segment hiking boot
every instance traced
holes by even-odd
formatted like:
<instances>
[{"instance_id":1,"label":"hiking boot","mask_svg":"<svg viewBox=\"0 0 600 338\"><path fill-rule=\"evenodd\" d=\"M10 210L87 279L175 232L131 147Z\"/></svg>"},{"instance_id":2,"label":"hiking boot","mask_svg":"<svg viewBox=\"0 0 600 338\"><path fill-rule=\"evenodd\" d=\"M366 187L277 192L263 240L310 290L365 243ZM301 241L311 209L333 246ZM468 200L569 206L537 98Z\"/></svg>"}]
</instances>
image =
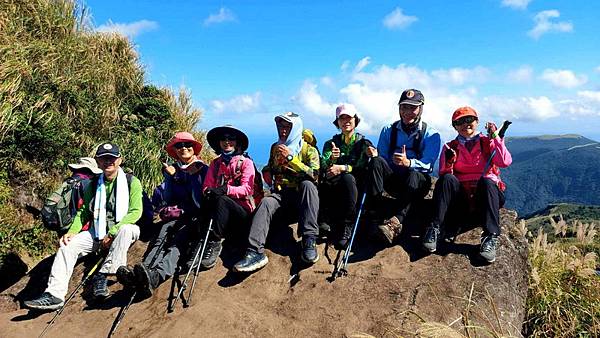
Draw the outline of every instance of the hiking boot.
<instances>
[{"instance_id":1,"label":"hiking boot","mask_svg":"<svg viewBox=\"0 0 600 338\"><path fill-rule=\"evenodd\" d=\"M341 235L338 241L334 244L335 249L340 250L345 249L348 244L352 235L353 230L353 226L354 225L350 224L345 226Z\"/></svg>"},{"instance_id":2,"label":"hiking boot","mask_svg":"<svg viewBox=\"0 0 600 338\"><path fill-rule=\"evenodd\" d=\"M496 250L499 245L499 240L497 235L489 234L485 235L482 235L480 250L480 256L484 259L489 263L493 263L496 259Z\"/></svg>"},{"instance_id":3,"label":"hiking boot","mask_svg":"<svg viewBox=\"0 0 600 338\"><path fill-rule=\"evenodd\" d=\"M107 286L107 278L106 274L102 273L96 273L93 278L92 281L93 289L92 293L95 298L102 299L107 297L111 294L110 293Z\"/></svg>"},{"instance_id":4,"label":"hiking boot","mask_svg":"<svg viewBox=\"0 0 600 338\"><path fill-rule=\"evenodd\" d=\"M378 233L380 240L387 243L391 245L396 238L400 235L402 228L402 224L399 219L395 216L394 216L384 221L384 223L378 226Z\"/></svg>"},{"instance_id":5,"label":"hiking boot","mask_svg":"<svg viewBox=\"0 0 600 338\"><path fill-rule=\"evenodd\" d=\"M194 264L194 259L197 255L199 256L199 252L201 251L204 241L201 239L193 250L191 250L191 254L188 256L188 260L183 264L182 263L181 268L179 272L181 274L185 274L189 271L191 270L195 270L198 266L203 258L198 256Z\"/></svg>"},{"instance_id":6,"label":"hiking boot","mask_svg":"<svg viewBox=\"0 0 600 338\"><path fill-rule=\"evenodd\" d=\"M206 269L209 269L215 266L218 258L222 250L222 243L220 239L215 241L208 241L205 250L203 257L202 256L201 266Z\"/></svg>"},{"instance_id":7,"label":"hiking boot","mask_svg":"<svg viewBox=\"0 0 600 338\"><path fill-rule=\"evenodd\" d=\"M265 266L268 262L268 257L263 253L259 253L249 250L247 250L245 255L243 259L234 265L233 270L239 272L252 272L257 270Z\"/></svg>"},{"instance_id":8,"label":"hiking boot","mask_svg":"<svg viewBox=\"0 0 600 338\"><path fill-rule=\"evenodd\" d=\"M435 252L437 249L437 244L440 233L439 227L437 226L432 225L427 228L427 229L422 242L423 248L427 251L431 253Z\"/></svg>"},{"instance_id":9,"label":"hiking boot","mask_svg":"<svg viewBox=\"0 0 600 338\"><path fill-rule=\"evenodd\" d=\"M24 306L31 309L42 310L56 310L61 308L65 303L60 299L45 291L42 295L35 299L23 302Z\"/></svg>"},{"instance_id":10,"label":"hiking boot","mask_svg":"<svg viewBox=\"0 0 600 338\"><path fill-rule=\"evenodd\" d=\"M311 236L307 236L302 239L302 248L301 259L305 262L311 264L316 263L319 259L319 255L316 248L316 241L315 237Z\"/></svg>"},{"instance_id":11,"label":"hiking boot","mask_svg":"<svg viewBox=\"0 0 600 338\"><path fill-rule=\"evenodd\" d=\"M123 288L134 288L136 283L135 275L133 270L134 269L128 266L121 266L117 269L116 273L117 281L125 287Z\"/></svg>"},{"instance_id":12,"label":"hiking boot","mask_svg":"<svg viewBox=\"0 0 600 338\"><path fill-rule=\"evenodd\" d=\"M138 290L141 294L148 297L152 295L153 290L157 288L159 283L159 279L158 272L154 269L147 268L144 264L140 263L134 266L134 273Z\"/></svg>"}]
</instances>

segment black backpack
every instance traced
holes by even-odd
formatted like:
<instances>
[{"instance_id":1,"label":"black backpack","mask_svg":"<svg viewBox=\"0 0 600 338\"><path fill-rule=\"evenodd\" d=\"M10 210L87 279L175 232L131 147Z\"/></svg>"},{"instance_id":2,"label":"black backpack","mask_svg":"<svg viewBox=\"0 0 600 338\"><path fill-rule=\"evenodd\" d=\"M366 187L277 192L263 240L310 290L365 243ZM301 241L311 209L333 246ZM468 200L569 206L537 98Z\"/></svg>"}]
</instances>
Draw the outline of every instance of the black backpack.
<instances>
[{"instance_id":1,"label":"black backpack","mask_svg":"<svg viewBox=\"0 0 600 338\"><path fill-rule=\"evenodd\" d=\"M416 159L421 159L422 157L421 145L424 134L427 128L427 124L424 122L422 122L422 128L417 129L417 134L413 140L412 146L407 149L412 149L415 153ZM398 125L402 122L399 121L392 124L392 128L390 138L389 153L388 155L390 159L393 158L393 154L397 146L397 133L399 129Z\"/></svg>"},{"instance_id":2,"label":"black backpack","mask_svg":"<svg viewBox=\"0 0 600 338\"><path fill-rule=\"evenodd\" d=\"M83 192L90 182L90 179L84 179L78 176L74 176L66 179L59 188L47 197L41 210L41 218L45 227L60 234L66 232L69 228L78 210L78 205L81 198L83 198Z\"/></svg>"}]
</instances>

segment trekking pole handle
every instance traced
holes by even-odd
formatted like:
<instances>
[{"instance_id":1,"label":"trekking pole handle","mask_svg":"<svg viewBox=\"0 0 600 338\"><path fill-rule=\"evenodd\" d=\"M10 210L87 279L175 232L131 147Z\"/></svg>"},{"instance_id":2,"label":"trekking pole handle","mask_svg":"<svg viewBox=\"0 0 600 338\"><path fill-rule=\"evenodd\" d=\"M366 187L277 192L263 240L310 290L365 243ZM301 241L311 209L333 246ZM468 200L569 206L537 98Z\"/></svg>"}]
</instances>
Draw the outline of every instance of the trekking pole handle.
<instances>
[{"instance_id":1,"label":"trekking pole handle","mask_svg":"<svg viewBox=\"0 0 600 338\"><path fill-rule=\"evenodd\" d=\"M512 122L507 120L506 120L503 122L498 134L500 138L504 138L506 131Z\"/></svg>"}]
</instances>

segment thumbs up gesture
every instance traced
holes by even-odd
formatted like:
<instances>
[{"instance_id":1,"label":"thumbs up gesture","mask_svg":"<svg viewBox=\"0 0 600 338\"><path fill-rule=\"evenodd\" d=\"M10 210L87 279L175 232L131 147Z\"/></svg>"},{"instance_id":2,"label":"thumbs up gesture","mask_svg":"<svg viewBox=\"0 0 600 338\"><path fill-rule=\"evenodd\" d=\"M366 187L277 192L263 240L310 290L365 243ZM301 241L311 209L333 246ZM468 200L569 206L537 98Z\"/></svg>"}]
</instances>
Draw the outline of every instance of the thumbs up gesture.
<instances>
[{"instance_id":1,"label":"thumbs up gesture","mask_svg":"<svg viewBox=\"0 0 600 338\"><path fill-rule=\"evenodd\" d=\"M339 148L338 148L334 142L331 142L332 147L331 151L332 151L331 157L333 160L337 160L340 156L341 153Z\"/></svg>"},{"instance_id":2,"label":"thumbs up gesture","mask_svg":"<svg viewBox=\"0 0 600 338\"><path fill-rule=\"evenodd\" d=\"M395 152L393 155L393 163L399 166L403 166L407 167L410 166L410 160L407 158L406 153L406 147L404 144L401 153Z\"/></svg>"}]
</instances>

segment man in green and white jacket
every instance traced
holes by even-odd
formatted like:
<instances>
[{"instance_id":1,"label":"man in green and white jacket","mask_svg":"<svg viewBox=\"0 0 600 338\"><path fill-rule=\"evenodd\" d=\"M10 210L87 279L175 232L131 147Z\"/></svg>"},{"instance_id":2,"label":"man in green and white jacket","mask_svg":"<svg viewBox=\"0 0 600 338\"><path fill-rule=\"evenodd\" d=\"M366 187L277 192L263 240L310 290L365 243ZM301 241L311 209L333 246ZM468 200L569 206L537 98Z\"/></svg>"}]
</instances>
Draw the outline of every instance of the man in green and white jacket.
<instances>
[{"instance_id":1,"label":"man in green and white jacket","mask_svg":"<svg viewBox=\"0 0 600 338\"><path fill-rule=\"evenodd\" d=\"M107 275L114 274L119 266L126 265L127 252L132 243L138 239L140 230L136 223L142 215L142 189L140 181L135 177L126 175L120 166L123 160L119 147L111 143L104 143L98 147L95 156L99 168L103 170L102 174L88 186L84 193L84 203L78 211L68 232L59 239L60 247L56 253L45 292L36 299L24 302L25 306L35 309L52 310L60 308L64 303L65 296L68 290L68 284L78 258L99 250L107 251L105 260L97 273L93 276L93 295L97 298L105 298L110 294L107 285ZM91 220L89 228L82 227L89 220Z\"/></svg>"}]
</instances>

